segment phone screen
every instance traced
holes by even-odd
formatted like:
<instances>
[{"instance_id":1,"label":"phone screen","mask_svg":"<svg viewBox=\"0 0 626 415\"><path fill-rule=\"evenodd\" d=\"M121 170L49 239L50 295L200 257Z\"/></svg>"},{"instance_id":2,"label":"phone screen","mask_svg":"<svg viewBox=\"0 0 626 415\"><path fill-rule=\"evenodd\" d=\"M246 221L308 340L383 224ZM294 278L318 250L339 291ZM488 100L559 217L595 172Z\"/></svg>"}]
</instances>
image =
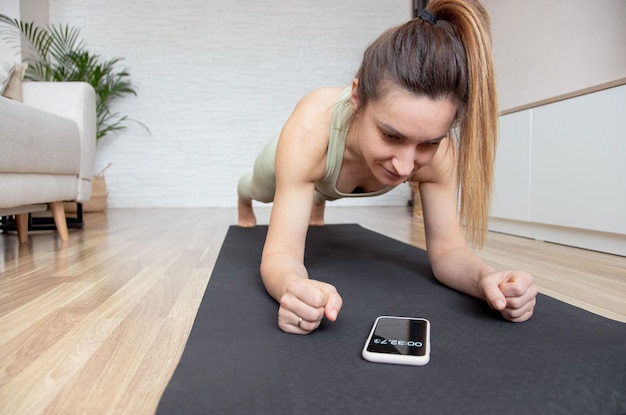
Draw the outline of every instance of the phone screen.
<instances>
[{"instance_id":1,"label":"phone screen","mask_svg":"<svg viewBox=\"0 0 626 415\"><path fill-rule=\"evenodd\" d=\"M372 335L366 348L368 352L412 356L425 356L428 351L427 347L428 337L428 321L424 319L410 318L379 317Z\"/></svg>"}]
</instances>

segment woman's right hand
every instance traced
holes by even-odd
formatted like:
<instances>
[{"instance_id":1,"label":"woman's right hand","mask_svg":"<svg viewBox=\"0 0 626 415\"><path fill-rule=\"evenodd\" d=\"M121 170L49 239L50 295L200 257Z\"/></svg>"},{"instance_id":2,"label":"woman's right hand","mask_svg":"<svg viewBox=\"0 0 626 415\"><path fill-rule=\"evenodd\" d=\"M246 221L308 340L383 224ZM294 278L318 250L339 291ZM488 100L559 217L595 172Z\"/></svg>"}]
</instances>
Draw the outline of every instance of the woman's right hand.
<instances>
[{"instance_id":1,"label":"woman's right hand","mask_svg":"<svg viewBox=\"0 0 626 415\"><path fill-rule=\"evenodd\" d=\"M278 325L281 330L288 333L301 334L307 334L318 328L324 316L331 321L335 321L342 306L342 299L333 285L320 281L303 278L299 278L290 282L284 294L280 299L280 306L278 314Z\"/></svg>"}]
</instances>

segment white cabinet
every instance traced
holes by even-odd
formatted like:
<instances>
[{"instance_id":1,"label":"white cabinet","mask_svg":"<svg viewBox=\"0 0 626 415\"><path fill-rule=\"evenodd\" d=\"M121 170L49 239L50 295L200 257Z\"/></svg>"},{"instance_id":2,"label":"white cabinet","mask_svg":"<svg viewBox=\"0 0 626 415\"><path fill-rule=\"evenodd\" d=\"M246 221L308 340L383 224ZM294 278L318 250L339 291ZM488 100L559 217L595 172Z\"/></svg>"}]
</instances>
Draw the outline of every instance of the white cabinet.
<instances>
[{"instance_id":1,"label":"white cabinet","mask_svg":"<svg viewBox=\"0 0 626 415\"><path fill-rule=\"evenodd\" d=\"M617 87L502 116L500 120L500 140L496 162L494 195L489 229L498 231L622 255L626 255L626 85Z\"/></svg>"}]
</instances>

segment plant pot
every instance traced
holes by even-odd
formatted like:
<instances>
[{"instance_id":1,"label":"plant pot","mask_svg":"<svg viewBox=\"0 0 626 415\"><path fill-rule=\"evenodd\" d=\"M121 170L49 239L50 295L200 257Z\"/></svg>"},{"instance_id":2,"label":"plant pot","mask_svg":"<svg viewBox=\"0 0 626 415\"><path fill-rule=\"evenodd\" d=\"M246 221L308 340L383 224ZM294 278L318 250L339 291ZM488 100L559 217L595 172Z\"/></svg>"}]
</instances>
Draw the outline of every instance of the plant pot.
<instances>
[{"instance_id":1,"label":"plant pot","mask_svg":"<svg viewBox=\"0 0 626 415\"><path fill-rule=\"evenodd\" d=\"M105 177L103 176L94 176L92 182L92 193L91 198L87 202L83 203L83 212L100 212L106 209L107 204L108 190L107 192Z\"/></svg>"},{"instance_id":2,"label":"plant pot","mask_svg":"<svg viewBox=\"0 0 626 415\"><path fill-rule=\"evenodd\" d=\"M92 183L92 193L90 199L82 204L83 210L84 213L95 212L100 212L106 209L108 193L106 186L105 176L101 175L102 176L93 176ZM76 212L76 202L66 202L64 204L65 212L72 213Z\"/></svg>"}]
</instances>

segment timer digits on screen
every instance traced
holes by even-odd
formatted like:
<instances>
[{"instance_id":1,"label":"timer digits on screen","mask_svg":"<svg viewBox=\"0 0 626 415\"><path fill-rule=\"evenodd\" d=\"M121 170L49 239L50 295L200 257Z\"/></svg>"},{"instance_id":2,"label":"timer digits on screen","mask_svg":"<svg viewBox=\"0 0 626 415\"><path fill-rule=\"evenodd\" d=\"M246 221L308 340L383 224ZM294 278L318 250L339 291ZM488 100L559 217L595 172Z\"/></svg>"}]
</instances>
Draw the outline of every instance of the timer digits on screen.
<instances>
[{"instance_id":1,"label":"timer digits on screen","mask_svg":"<svg viewBox=\"0 0 626 415\"><path fill-rule=\"evenodd\" d=\"M409 340L407 341L403 340L389 339L384 339L376 338L374 339L373 340L374 344L387 345L387 344L395 346L423 347L421 346L423 346L422 342L418 341L413 341Z\"/></svg>"}]
</instances>

